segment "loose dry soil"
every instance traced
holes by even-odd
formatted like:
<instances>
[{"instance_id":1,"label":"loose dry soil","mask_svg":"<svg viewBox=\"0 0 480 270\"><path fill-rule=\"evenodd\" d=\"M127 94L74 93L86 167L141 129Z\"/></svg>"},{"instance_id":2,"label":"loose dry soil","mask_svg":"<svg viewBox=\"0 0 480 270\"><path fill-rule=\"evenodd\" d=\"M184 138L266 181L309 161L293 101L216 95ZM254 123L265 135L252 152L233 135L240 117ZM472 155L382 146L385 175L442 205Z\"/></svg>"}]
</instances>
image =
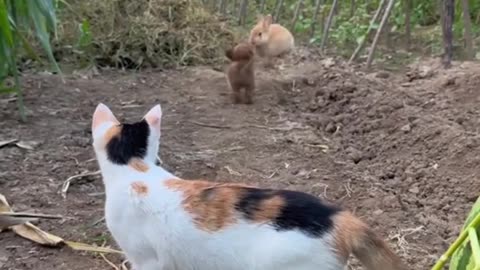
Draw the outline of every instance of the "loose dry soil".
<instances>
[{"instance_id":1,"label":"loose dry soil","mask_svg":"<svg viewBox=\"0 0 480 270\"><path fill-rule=\"evenodd\" d=\"M99 176L86 177L73 182L66 200L59 193L62 184L69 176L98 170L91 145L90 122L95 106L100 102L108 104L120 119L130 121L140 119L149 108L158 103L163 106L164 118L160 154L166 168L181 177L243 182L268 187L306 191L349 208L375 228L414 269L428 269L456 237L471 206L478 195L480 170L480 64L457 64L449 71L442 70L436 61L423 61L400 74L384 72L366 73L331 59L324 60L304 51L298 51L293 60L287 59L282 69L268 70L261 68L257 70L257 88L254 105L232 105L223 73L207 67L199 67L173 71L147 71L139 73L104 72L93 76L68 75L65 84L55 75L25 75L23 81L28 118L28 123L19 122L15 103L4 96L0 102L0 140L15 139L39 143L32 151L10 145L0 148L0 193L4 194L16 211L31 211L64 215L64 220L39 221L39 226L66 239L94 244L115 246L102 220L104 199L102 182ZM113 269L99 256L64 248L47 248L23 239L9 231L0 234L0 269L99 269ZM117 255L107 255L115 263L121 262Z\"/></svg>"}]
</instances>

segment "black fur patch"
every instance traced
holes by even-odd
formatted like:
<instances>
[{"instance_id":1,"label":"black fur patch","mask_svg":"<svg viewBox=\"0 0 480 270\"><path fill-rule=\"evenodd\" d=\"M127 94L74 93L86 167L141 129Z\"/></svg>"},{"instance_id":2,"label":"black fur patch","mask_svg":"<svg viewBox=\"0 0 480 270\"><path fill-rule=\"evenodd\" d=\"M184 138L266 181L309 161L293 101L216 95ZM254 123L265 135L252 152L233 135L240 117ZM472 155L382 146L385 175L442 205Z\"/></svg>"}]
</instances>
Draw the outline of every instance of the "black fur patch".
<instances>
[{"instance_id":1,"label":"black fur patch","mask_svg":"<svg viewBox=\"0 0 480 270\"><path fill-rule=\"evenodd\" d=\"M121 126L122 128L120 134L114 137L110 140L106 146L108 159L112 162L116 164L122 165L126 165L133 158L138 158L143 159L146 155L147 151L148 139L150 132L148 124L144 119L143 121L132 124L122 124Z\"/></svg>"},{"instance_id":2,"label":"black fur patch","mask_svg":"<svg viewBox=\"0 0 480 270\"><path fill-rule=\"evenodd\" d=\"M236 206L237 211L243 213L246 218L251 220L255 212L259 210L260 203L275 196L283 198L285 204L279 215L272 223L277 231L281 231L298 229L312 237L319 237L332 228L333 224L332 217L341 210L333 206L327 205L318 198L303 192L284 190L258 189L251 188L246 188L243 196Z\"/></svg>"}]
</instances>

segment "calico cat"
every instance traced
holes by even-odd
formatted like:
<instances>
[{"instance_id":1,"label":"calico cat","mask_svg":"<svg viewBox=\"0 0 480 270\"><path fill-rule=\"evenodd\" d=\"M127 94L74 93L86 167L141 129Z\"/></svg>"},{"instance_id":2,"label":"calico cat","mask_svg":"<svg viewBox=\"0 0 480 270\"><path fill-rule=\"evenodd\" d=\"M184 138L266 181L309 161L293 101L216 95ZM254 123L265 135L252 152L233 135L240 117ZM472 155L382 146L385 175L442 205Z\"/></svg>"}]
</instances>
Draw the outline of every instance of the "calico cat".
<instances>
[{"instance_id":1,"label":"calico cat","mask_svg":"<svg viewBox=\"0 0 480 270\"><path fill-rule=\"evenodd\" d=\"M398 257L392 252L384 241L376 235L372 229L348 211L326 203L311 195L297 191L265 189L235 183L224 184L200 180L183 180L155 164L156 154L159 148L162 111L160 105L155 106L138 122L132 124L120 123L106 105L99 104L94 112L92 124L93 147L100 167L106 191L105 212L107 227L135 270L342 270L352 252L370 270L401 270L405 269Z\"/></svg>"}]
</instances>

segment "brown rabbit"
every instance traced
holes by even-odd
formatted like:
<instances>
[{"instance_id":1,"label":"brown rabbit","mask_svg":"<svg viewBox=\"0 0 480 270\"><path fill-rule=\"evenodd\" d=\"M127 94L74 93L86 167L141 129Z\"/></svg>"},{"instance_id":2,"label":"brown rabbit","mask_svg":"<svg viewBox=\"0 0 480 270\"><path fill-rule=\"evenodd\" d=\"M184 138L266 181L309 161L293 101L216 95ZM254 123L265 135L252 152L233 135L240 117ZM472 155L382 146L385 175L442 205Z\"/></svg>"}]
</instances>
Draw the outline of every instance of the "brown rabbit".
<instances>
[{"instance_id":1,"label":"brown rabbit","mask_svg":"<svg viewBox=\"0 0 480 270\"><path fill-rule=\"evenodd\" d=\"M255 46L256 51L259 56L263 57L267 57L267 61L271 63L273 57L280 56L291 51L294 47L294 38L290 31L284 27L279 24L272 24L272 15L268 15L264 17L260 17L257 23L250 32L249 40L251 44Z\"/></svg>"},{"instance_id":2,"label":"brown rabbit","mask_svg":"<svg viewBox=\"0 0 480 270\"><path fill-rule=\"evenodd\" d=\"M238 44L234 47L229 49L225 52L227 58L228 58L232 61L226 71L228 82L233 92L233 103L243 103L249 104L253 103L253 92L255 87L254 68L254 47L248 43L244 42ZM241 89L245 90L244 98L242 98Z\"/></svg>"}]
</instances>

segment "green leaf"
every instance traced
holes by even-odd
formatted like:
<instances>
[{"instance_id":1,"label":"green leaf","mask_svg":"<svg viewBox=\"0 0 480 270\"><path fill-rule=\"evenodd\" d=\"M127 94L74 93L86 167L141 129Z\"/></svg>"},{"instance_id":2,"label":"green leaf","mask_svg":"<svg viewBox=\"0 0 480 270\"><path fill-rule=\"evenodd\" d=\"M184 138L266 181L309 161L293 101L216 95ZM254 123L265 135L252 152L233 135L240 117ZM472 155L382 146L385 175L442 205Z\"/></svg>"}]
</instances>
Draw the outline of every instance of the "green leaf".
<instances>
[{"instance_id":1,"label":"green leaf","mask_svg":"<svg viewBox=\"0 0 480 270\"><path fill-rule=\"evenodd\" d=\"M30 18L34 25L36 31L35 32L49 59L58 73L61 73L60 69L53 55L53 52L50 43L49 33L48 33L46 20L44 16L42 16L41 8L39 6L42 1L33 1L28 10Z\"/></svg>"},{"instance_id":2,"label":"green leaf","mask_svg":"<svg viewBox=\"0 0 480 270\"><path fill-rule=\"evenodd\" d=\"M46 21L47 27L48 29L52 30L55 35L56 35L57 30L55 10L55 7L52 0L36 0L37 6L41 13L44 17Z\"/></svg>"},{"instance_id":3,"label":"green leaf","mask_svg":"<svg viewBox=\"0 0 480 270\"><path fill-rule=\"evenodd\" d=\"M358 44L362 43L365 38L365 36L361 36L356 39L356 43Z\"/></svg>"},{"instance_id":4,"label":"green leaf","mask_svg":"<svg viewBox=\"0 0 480 270\"><path fill-rule=\"evenodd\" d=\"M0 88L0 94L6 94L18 92L17 91L14 87L7 87L5 88Z\"/></svg>"},{"instance_id":5,"label":"green leaf","mask_svg":"<svg viewBox=\"0 0 480 270\"><path fill-rule=\"evenodd\" d=\"M1 34L0 38L5 39L7 40L9 46L13 46L13 36L11 32L11 30L8 13L7 12L7 8L5 4L4 0L0 0L0 26Z\"/></svg>"},{"instance_id":6,"label":"green leaf","mask_svg":"<svg viewBox=\"0 0 480 270\"><path fill-rule=\"evenodd\" d=\"M452 256L450 261L449 270L473 270L475 262L473 260L471 247L469 241L465 241L459 248ZM480 215L480 196L473 206L466 220L462 230L465 230L469 223L478 215ZM480 230L477 227L477 234Z\"/></svg>"},{"instance_id":7,"label":"green leaf","mask_svg":"<svg viewBox=\"0 0 480 270\"><path fill-rule=\"evenodd\" d=\"M80 35L79 42L78 40L77 46L81 48L82 48L86 47L90 45L92 41L92 34L90 30L90 26L88 20L84 19L80 25L79 24Z\"/></svg>"}]
</instances>

